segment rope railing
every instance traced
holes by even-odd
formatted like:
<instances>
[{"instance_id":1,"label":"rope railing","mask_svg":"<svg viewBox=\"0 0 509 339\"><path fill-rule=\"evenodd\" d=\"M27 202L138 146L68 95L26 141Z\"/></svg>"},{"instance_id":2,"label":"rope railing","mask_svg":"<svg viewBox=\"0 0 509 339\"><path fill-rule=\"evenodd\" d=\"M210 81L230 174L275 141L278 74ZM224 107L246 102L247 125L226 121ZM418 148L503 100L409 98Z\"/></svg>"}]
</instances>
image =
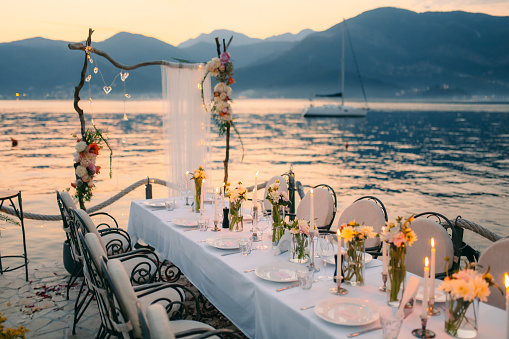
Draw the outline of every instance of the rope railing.
<instances>
[{"instance_id":1,"label":"rope railing","mask_svg":"<svg viewBox=\"0 0 509 339\"><path fill-rule=\"evenodd\" d=\"M110 198L99 204L87 209L88 214L94 213L112 204L142 185L147 184L156 184L164 186L168 186L165 180L154 178L148 178L146 179L142 179L132 184ZM471 221L461 218L457 218L455 225L461 228L466 229L478 234L491 241L494 242L502 238L501 236ZM61 220L61 215L47 215L27 212L23 212L23 217L27 219L50 221L56 221ZM1 206L0 211L12 215L16 215L14 211L11 207ZM296 188L302 198L304 194L302 184L297 182ZM257 189L265 188L267 182L264 182L257 185ZM247 187L248 192L254 189L254 185Z\"/></svg>"}]
</instances>

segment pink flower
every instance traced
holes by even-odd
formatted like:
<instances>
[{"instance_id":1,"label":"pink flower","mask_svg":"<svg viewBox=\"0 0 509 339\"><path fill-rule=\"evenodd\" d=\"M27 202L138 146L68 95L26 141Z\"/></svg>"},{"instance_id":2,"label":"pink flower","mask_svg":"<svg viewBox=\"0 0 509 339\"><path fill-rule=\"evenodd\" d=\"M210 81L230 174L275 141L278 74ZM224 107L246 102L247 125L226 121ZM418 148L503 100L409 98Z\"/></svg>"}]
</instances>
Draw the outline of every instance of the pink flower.
<instances>
[{"instance_id":1,"label":"pink flower","mask_svg":"<svg viewBox=\"0 0 509 339\"><path fill-rule=\"evenodd\" d=\"M230 54L227 52L223 52L220 57L221 64L223 64L224 66L224 64L229 62L230 60Z\"/></svg>"},{"instance_id":2,"label":"pink flower","mask_svg":"<svg viewBox=\"0 0 509 339\"><path fill-rule=\"evenodd\" d=\"M97 171L95 164L91 163L92 164L89 164L88 168L91 172L92 170L92 172L94 175Z\"/></svg>"},{"instance_id":3,"label":"pink flower","mask_svg":"<svg viewBox=\"0 0 509 339\"><path fill-rule=\"evenodd\" d=\"M220 65L222 66L219 66L218 70L219 68L219 72L220 70L221 72L225 70L225 66L224 65Z\"/></svg>"},{"instance_id":4,"label":"pink flower","mask_svg":"<svg viewBox=\"0 0 509 339\"><path fill-rule=\"evenodd\" d=\"M404 243L406 242L406 238L403 232L399 232L392 240L392 242L395 246L400 247L402 243Z\"/></svg>"}]
</instances>

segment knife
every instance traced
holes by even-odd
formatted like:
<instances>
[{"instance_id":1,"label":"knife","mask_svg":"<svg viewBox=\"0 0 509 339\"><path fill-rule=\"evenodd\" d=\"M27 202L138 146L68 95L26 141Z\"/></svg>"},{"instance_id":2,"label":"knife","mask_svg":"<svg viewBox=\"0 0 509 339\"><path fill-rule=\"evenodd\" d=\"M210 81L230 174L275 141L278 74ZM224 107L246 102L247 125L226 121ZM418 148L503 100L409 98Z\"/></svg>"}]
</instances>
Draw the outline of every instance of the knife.
<instances>
[{"instance_id":1,"label":"knife","mask_svg":"<svg viewBox=\"0 0 509 339\"><path fill-rule=\"evenodd\" d=\"M300 285L298 283L285 287L275 290L278 292L282 291L296 287L297 287ZM318 280L315 280L311 283L315 283L319 281Z\"/></svg>"}]
</instances>

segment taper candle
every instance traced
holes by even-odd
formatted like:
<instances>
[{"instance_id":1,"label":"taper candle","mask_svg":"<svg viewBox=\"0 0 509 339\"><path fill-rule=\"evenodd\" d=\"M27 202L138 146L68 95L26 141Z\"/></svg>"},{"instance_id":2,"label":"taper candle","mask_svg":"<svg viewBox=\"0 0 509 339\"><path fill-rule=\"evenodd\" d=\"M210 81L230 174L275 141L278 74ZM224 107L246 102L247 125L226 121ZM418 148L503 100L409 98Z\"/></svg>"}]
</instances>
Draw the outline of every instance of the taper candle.
<instances>
[{"instance_id":1,"label":"taper candle","mask_svg":"<svg viewBox=\"0 0 509 339\"><path fill-rule=\"evenodd\" d=\"M214 221L217 222L218 220L218 210L217 205L218 205L217 201L217 197L219 189L219 187L217 187L215 193L215 198L214 196L215 201L214 202L215 208Z\"/></svg>"},{"instance_id":2,"label":"taper candle","mask_svg":"<svg viewBox=\"0 0 509 339\"><path fill-rule=\"evenodd\" d=\"M509 276L507 272L506 272L504 276L505 280L506 294L506 339L509 339Z\"/></svg>"},{"instance_id":3,"label":"taper candle","mask_svg":"<svg viewBox=\"0 0 509 339\"><path fill-rule=\"evenodd\" d=\"M427 319L428 298L428 290L429 270L429 261L428 257L425 257L424 278L424 285L422 303L422 309L421 318L423 319Z\"/></svg>"},{"instance_id":4,"label":"taper candle","mask_svg":"<svg viewBox=\"0 0 509 339\"><path fill-rule=\"evenodd\" d=\"M311 188L310 193L310 226L311 230L314 230L314 193L313 188Z\"/></svg>"},{"instance_id":5,"label":"taper candle","mask_svg":"<svg viewBox=\"0 0 509 339\"><path fill-rule=\"evenodd\" d=\"M431 252L430 273L430 289L429 287L430 292L429 296L430 298L434 298L435 294L435 263L436 251L434 238L431 238Z\"/></svg>"},{"instance_id":6,"label":"taper candle","mask_svg":"<svg viewBox=\"0 0 509 339\"><path fill-rule=\"evenodd\" d=\"M337 232L338 247L337 262L336 273L337 271L336 278L339 282L340 282L342 278L342 269L341 271L342 263L342 258L341 251L342 253L341 244L341 232L339 228L338 228L336 234Z\"/></svg>"},{"instance_id":7,"label":"taper candle","mask_svg":"<svg viewBox=\"0 0 509 339\"><path fill-rule=\"evenodd\" d=\"M387 244L385 240L383 240L382 243L382 253L383 251L382 260L383 258L382 273L385 275L387 275L388 271L387 270ZM385 232L385 227L382 227L382 231Z\"/></svg>"}]
</instances>

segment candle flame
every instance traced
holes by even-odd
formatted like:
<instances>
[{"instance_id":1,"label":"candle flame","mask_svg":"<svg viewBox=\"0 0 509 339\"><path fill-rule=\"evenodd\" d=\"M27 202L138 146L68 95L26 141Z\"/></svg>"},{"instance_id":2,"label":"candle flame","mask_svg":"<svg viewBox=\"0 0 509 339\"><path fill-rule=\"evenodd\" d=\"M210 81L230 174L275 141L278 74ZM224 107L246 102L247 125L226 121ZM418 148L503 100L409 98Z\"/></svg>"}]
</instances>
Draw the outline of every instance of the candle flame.
<instances>
[{"instance_id":1,"label":"candle flame","mask_svg":"<svg viewBox=\"0 0 509 339\"><path fill-rule=\"evenodd\" d=\"M216 193L219 193L219 187L216 187Z\"/></svg>"},{"instance_id":2,"label":"candle flame","mask_svg":"<svg viewBox=\"0 0 509 339\"><path fill-rule=\"evenodd\" d=\"M509 289L509 274L507 273L505 273L505 285L506 289Z\"/></svg>"},{"instance_id":3,"label":"candle flame","mask_svg":"<svg viewBox=\"0 0 509 339\"><path fill-rule=\"evenodd\" d=\"M202 183L205 183L205 179L202 179Z\"/></svg>"},{"instance_id":4,"label":"candle flame","mask_svg":"<svg viewBox=\"0 0 509 339\"><path fill-rule=\"evenodd\" d=\"M336 233L337 233L338 236L342 235L341 234L341 230L338 228Z\"/></svg>"},{"instance_id":5,"label":"candle flame","mask_svg":"<svg viewBox=\"0 0 509 339\"><path fill-rule=\"evenodd\" d=\"M429 265L429 261L428 257L425 257L425 266L428 267Z\"/></svg>"},{"instance_id":6,"label":"candle flame","mask_svg":"<svg viewBox=\"0 0 509 339\"><path fill-rule=\"evenodd\" d=\"M434 238L431 238L431 245L433 249L435 247L435 243Z\"/></svg>"},{"instance_id":7,"label":"candle flame","mask_svg":"<svg viewBox=\"0 0 509 339\"><path fill-rule=\"evenodd\" d=\"M189 173L189 171L186 171L186 179L188 177Z\"/></svg>"},{"instance_id":8,"label":"candle flame","mask_svg":"<svg viewBox=\"0 0 509 339\"><path fill-rule=\"evenodd\" d=\"M256 173L256 178L258 176L259 172L258 170Z\"/></svg>"},{"instance_id":9,"label":"candle flame","mask_svg":"<svg viewBox=\"0 0 509 339\"><path fill-rule=\"evenodd\" d=\"M313 195L313 188L310 189L310 194Z\"/></svg>"}]
</instances>

